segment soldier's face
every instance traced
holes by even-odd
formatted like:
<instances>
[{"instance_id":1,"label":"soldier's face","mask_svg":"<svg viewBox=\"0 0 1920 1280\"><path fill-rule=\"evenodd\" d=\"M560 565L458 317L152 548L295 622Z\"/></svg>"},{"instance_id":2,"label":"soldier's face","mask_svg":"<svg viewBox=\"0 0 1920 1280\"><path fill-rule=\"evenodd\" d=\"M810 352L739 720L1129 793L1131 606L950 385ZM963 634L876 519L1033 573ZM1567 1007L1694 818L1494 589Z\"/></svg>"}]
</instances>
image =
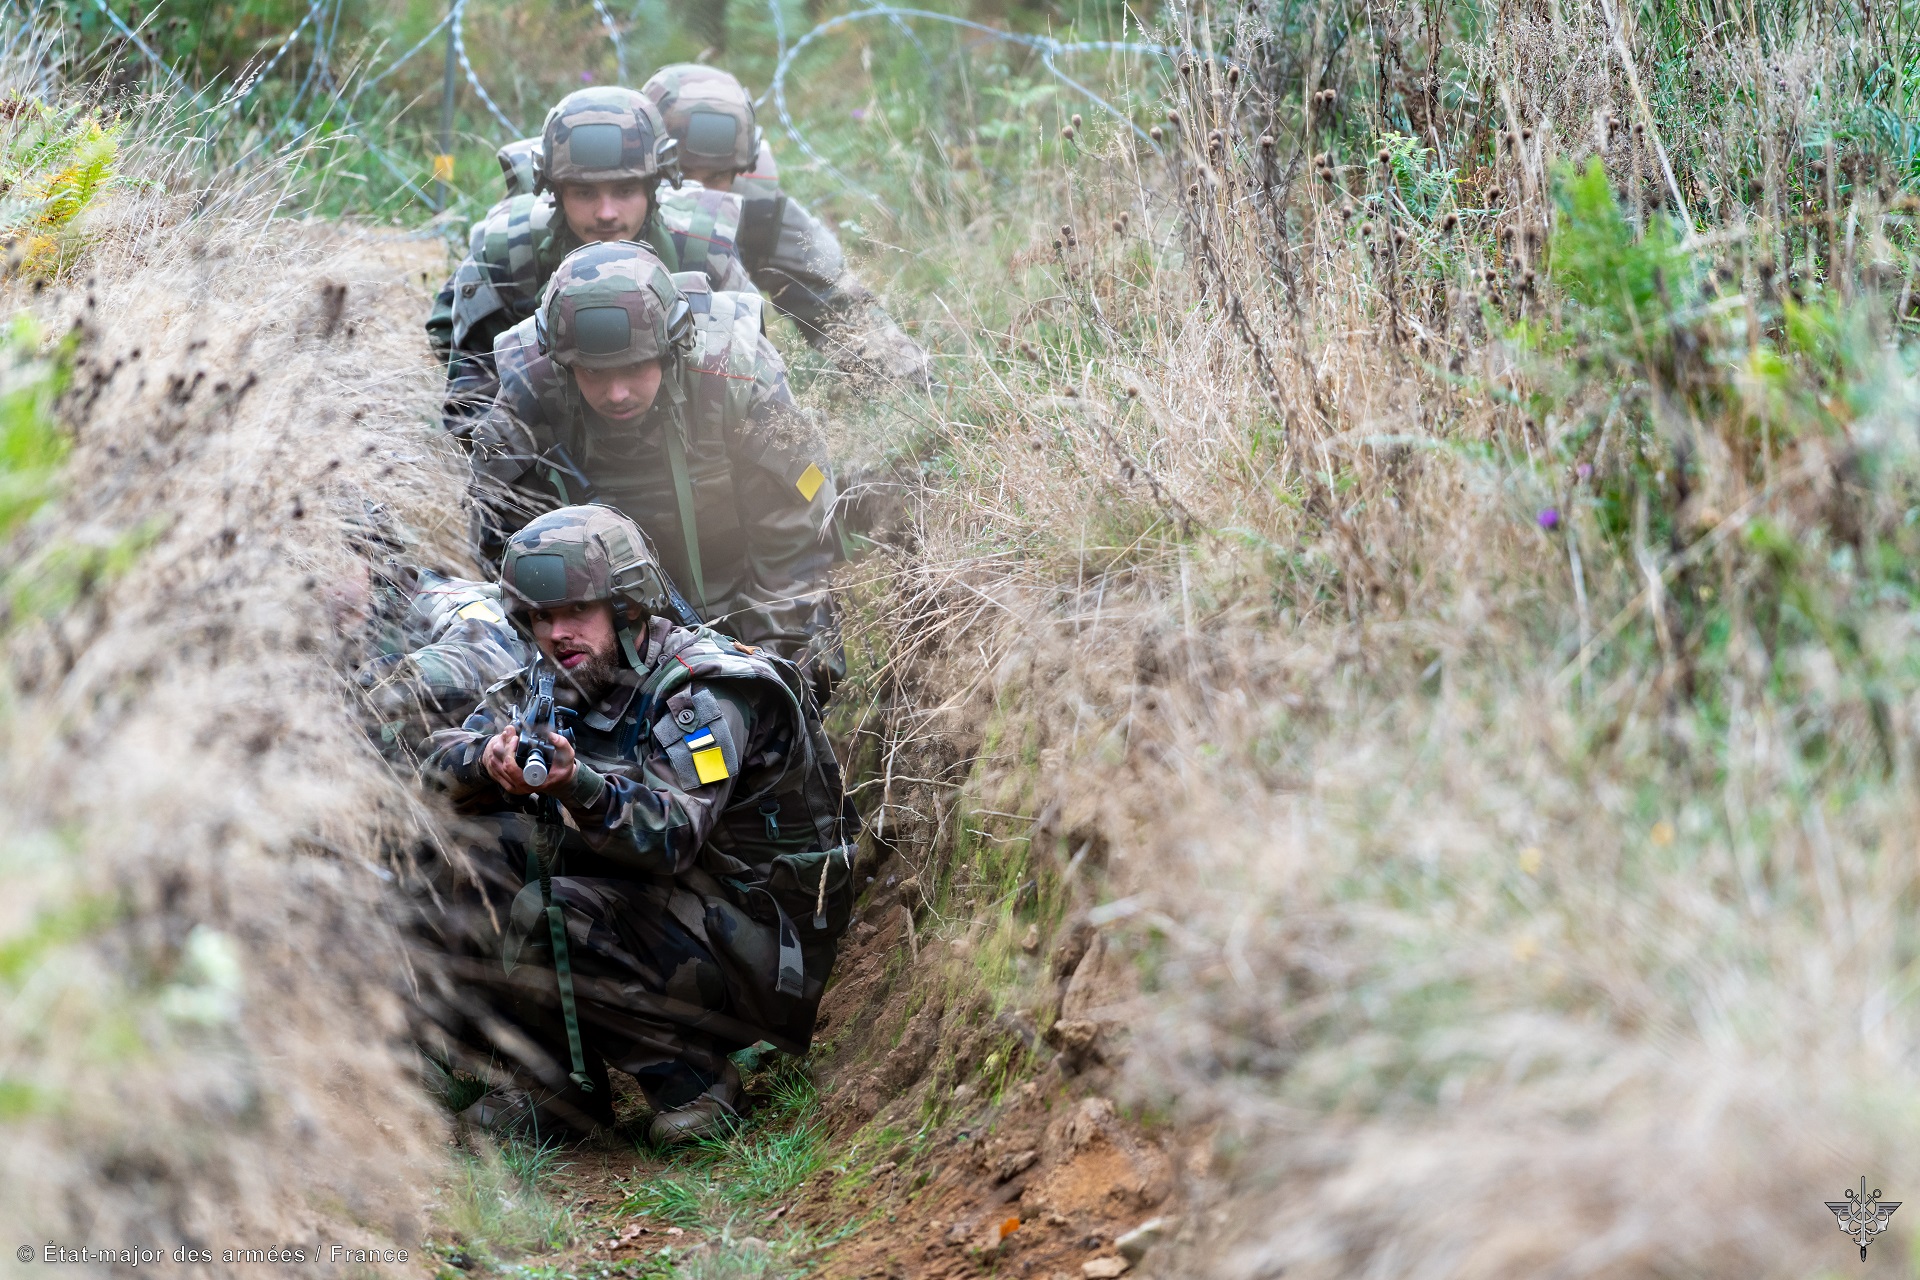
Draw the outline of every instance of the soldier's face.
<instances>
[{"instance_id":1,"label":"soldier's face","mask_svg":"<svg viewBox=\"0 0 1920 1280\"><path fill-rule=\"evenodd\" d=\"M563 182L557 185L562 213L573 233L585 242L604 242L638 239L650 208L646 183L636 178L601 182Z\"/></svg>"},{"instance_id":2,"label":"soldier's face","mask_svg":"<svg viewBox=\"0 0 1920 1280\"><path fill-rule=\"evenodd\" d=\"M590 666L597 659L606 661L612 658L618 644L612 607L606 600L577 603L534 611L529 615L533 637L547 659L569 673L574 673Z\"/></svg>"},{"instance_id":3,"label":"soldier's face","mask_svg":"<svg viewBox=\"0 0 1920 1280\"><path fill-rule=\"evenodd\" d=\"M572 373L582 397L597 414L611 423L634 423L650 409L658 393L662 378L662 361L653 361L601 370L577 368Z\"/></svg>"}]
</instances>

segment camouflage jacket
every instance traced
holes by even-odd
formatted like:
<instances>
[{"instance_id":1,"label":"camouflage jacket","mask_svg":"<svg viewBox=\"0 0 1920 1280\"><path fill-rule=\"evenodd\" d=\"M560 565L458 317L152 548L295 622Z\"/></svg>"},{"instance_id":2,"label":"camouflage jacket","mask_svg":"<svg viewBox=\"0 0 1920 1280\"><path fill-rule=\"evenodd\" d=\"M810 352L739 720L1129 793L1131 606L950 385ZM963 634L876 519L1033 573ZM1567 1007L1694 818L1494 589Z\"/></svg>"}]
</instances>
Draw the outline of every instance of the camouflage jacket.
<instances>
[{"instance_id":1,"label":"camouflage jacket","mask_svg":"<svg viewBox=\"0 0 1920 1280\"><path fill-rule=\"evenodd\" d=\"M461 405L484 405L494 392L493 345L501 333L535 314L548 279L566 256L583 244L567 224L552 195L515 195L496 205L471 231L468 254L438 295L426 326L432 346L448 373L449 398L457 413ZM743 202L736 196L691 185L676 189L662 184L656 191L655 207L640 235L671 272L704 271L714 289L752 292L754 288L735 249Z\"/></svg>"},{"instance_id":2,"label":"camouflage jacket","mask_svg":"<svg viewBox=\"0 0 1920 1280\"><path fill-rule=\"evenodd\" d=\"M528 646L507 620L498 585L448 577L420 569L413 576L413 596L383 654L361 667L356 678L371 708L382 751L394 759L413 759L434 731L456 725L488 689L522 668L529 658Z\"/></svg>"},{"instance_id":3,"label":"camouflage jacket","mask_svg":"<svg viewBox=\"0 0 1920 1280\"><path fill-rule=\"evenodd\" d=\"M837 547L829 524L836 493L820 430L794 403L781 359L761 331L761 300L758 295L709 291L699 275L675 276L694 312L694 347L668 366L653 408L638 426L611 427L580 401L569 374L539 353L532 320L510 329L495 346L501 388L496 404L468 433L479 470L538 499L542 507L585 501L607 502L634 520L653 542L667 571L707 623L786 658L838 663L828 586ZM579 471L575 477L553 463L562 457Z\"/></svg>"},{"instance_id":4,"label":"camouflage jacket","mask_svg":"<svg viewBox=\"0 0 1920 1280\"><path fill-rule=\"evenodd\" d=\"M556 797L585 847L566 854L557 875L676 878L703 898L723 900L774 930L780 958L766 957L769 983L787 995L817 999L827 964L801 962L801 946L827 948L845 927L851 907L849 831L839 768L797 669L709 630L685 630L655 617L636 647L641 665L575 718L572 730L579 768L566 794ZM511 723L513 708L527 693L525 672L496 686L459 728L436 732L421 765L422 777L464 813L541 812L536 800L503 793L481 763L486 742ZM554 845L568 847L556 824Z\"/></svg>"},{"instance_id":5,"label":"camouflage jacket","mask_svg":"<svg viewBox=\"0 0 1920 1280\"><path fill-rule=\"evenodd\" d=\"M753 171L736 175L730 190L744 201L737 239L739 255L756 287L799 327L808 342L849 372L879 372L885 376L924 383L929 375L927 353L898 328L871 292L851 273L838 238L824 222L781 190L776 161L763 140Z\"/></svg>"}]
</instances>

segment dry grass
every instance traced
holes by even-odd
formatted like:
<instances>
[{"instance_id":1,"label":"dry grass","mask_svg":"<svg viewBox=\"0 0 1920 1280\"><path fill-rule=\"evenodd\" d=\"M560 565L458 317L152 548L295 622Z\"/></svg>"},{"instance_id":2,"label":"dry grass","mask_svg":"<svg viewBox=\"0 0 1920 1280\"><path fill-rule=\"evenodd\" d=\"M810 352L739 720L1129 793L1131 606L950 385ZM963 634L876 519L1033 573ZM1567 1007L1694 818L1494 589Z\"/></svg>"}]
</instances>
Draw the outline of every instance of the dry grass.
<instances>
[{"instance_id":1,"label":"dry grass","mask_svg":"<svg viewBox=\"0 0 1920 1280\"><path fill-rule=\"evenodd\" d=\"M1335 11L1275 6L1271 42L1238 32L1239 79L1198 66L1185 76L1165 169L1112 150L1048 174L1010 291L976 227L972 297L946 300L971 377L910 483L917 498L857 588L869 691L887 713L872 752L888 828L932 850L930 934L973 939L1045 1022L1052 984L1014 949L1030 918L1108 900L1111 938L1141 976L1137 998L1098 1012L1132 1097L1215 1143L1185 1228L1153 1274L1223 1276L1803 1275L1852 1261L1820 1204L1864 1174L1891 1194L1920 1180L1913 1109L1914 797L1915 451L1905 314L1914 260L1896 172L1871 135L1838 133L1867 114L1831 28L1706 35L1695 73L1654 93L1661 36L1626 31L1645 109L1597 11L1493 6L1481 30L1429 32L1408 12L1328 53ZM1417 90L1429 33L1483 98L1438 120L1452 181L1374 114L1374 68ZM1572 173L1597 157L1624 215L1625 240L1578 207ZM1664 151L1700 236L1683 246L1633 233L1663 221ZM1339 88L1334 127L1302 115L1302 67ZM1041 906L1020 906L1013 888L1032 877Z\"/></svg>"},{"instance_id":2,"label":"dry grass","mask_svg":"<svg viewBox=\"0 0 1920 1280\"><path fill-rule=\"evenodd\" d=\"M179 138L157 133L135 112L123 141L118 185L76 223L85 248L50 289L0 284L0 303L78 337L76 375L59 408L74 437L58 495L9 545L0 735L5 901L0 906L0 1060L6 1103L0 1114L0 1235L69 1246L211 1249L220 1274L258 1271L220 1261L223 1249L419 1243L441 1126L417 1081L405 1005L410 965L393 922L383 850L415 827L414 802L383 767L356 722L346 677L364 616L369 502L431 549L458 531L458 475L430 436L435 374L417 337L421 272L440 269L439 246L269 219L280 193L256 178L249 188L193 189Z\"/></svg>"}]
</instances>

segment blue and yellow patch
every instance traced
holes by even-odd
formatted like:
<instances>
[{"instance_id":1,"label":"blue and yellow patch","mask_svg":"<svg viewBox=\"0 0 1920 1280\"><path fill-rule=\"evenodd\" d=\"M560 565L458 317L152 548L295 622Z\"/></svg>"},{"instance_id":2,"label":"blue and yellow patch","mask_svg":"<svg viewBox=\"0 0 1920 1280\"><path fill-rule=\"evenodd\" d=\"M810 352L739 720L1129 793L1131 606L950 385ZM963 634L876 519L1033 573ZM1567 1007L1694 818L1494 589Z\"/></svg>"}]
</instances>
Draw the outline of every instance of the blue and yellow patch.
<instances>
[{"instance_id":1,"label":"blue and yellow patch","mask_svg":"<svg viewBox=\"0 0 1920 1280\"><path fill-rule=\"evenodd\" d=\"M684 744L691 753L693 765L700 784L708 784L726 779L730 776L722 750L710 729L704 727L696 732L685 737Z\"/></svg>"}]
</instances>

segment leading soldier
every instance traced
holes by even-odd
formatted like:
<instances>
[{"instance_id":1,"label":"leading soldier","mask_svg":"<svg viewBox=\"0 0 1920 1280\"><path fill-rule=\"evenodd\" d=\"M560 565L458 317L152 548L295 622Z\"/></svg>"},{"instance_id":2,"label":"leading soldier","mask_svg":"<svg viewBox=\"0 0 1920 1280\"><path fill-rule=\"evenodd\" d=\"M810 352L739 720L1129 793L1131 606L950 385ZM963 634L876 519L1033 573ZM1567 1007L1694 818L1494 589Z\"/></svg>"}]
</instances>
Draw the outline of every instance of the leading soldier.
<instances>
[{"instance_id":1,"label":"leading soldier","mask_svg":"<svg viewBox=\"0 0 1920 1280\"><path fill-rule=\"evenodd\" d=\"M781 189L775 160L756 122L752 99L734 75L703 64L677 64L660 69L640 90L657 105L667 131L677 142L677 157L685 177L708 189L731 192L744 200L735 246L756 287L798 326L811 345L829 355L847 372L874 374L922 388L930 384L928 353L901 330L851 270L834 232Z\"/></svg>"},{"instance_id":2,"label":"leading soldier","mask_svg":"<svg viewBox=\"0 0 1920 1280\"><path fill-rule=\"evenodd\" d=\"M606 507L550 511L510 538L500 580L509 606L530 628L541 661L492 693L459 728L435 734L421 776L482 830L468 854L486 891L442 919L448 971L460 980L441 1017L475 1056L514 1062L541 1115L578 1129L612 1122L606 1066L632 1074L656 1113L651 1137L664 1145L708 1134L732 1117L740 1083L727 1055L763 1039L790 1053L804 1053L850 903L849 825L839 771L801 677L791 665L711 632L673 626L657 562L633 523ZM573 713L570 734L539 732L548 755L544 780L524 771L520 708L533 698L541 665Z\"/></svg>"},{"instance_id":3,"label":"leading soldier","mask_svg":"<svg viewBox=\"0 0 1920 1280\"><path fill-rule=\"evenodd\" d=\"M475 465L494 481L493 509L503 528L521 523L506 512L591 499L613 505L643 528L700 618L729 633L803 665L824 698L844 668L828 588L836 550L830 518L836 492L819 431L793 402L782 361L762 332L760 296L711 290L698 274L671 275L649 248L628 243L586 245L569 256L554 273L537 316L504 333L496 345L500 400L474 429Z\"/></svg>"},{"instance_id":4,"label":"leading soldier","mask_svg":"<svg viewBox=\"0 0 1920 1280\"><path fill-rule=\"evenodd\" d=\"M498 203L471 231L469 253L439 294L426 326L432 345L448 371L451 417L489 402L493 388L492 350L498 336L533 313L550 275L569 252L587 243L644 241L672 271L703 271L716 289L754 290L733 246L743 206L739 198L711 188L662 186L662 179L677 181L674 144L652 102L634 90L597 86L570 94L548 113L538 152L518 152L502 164L527 166L533 190Z\"/></svg>"}]
</instances>

